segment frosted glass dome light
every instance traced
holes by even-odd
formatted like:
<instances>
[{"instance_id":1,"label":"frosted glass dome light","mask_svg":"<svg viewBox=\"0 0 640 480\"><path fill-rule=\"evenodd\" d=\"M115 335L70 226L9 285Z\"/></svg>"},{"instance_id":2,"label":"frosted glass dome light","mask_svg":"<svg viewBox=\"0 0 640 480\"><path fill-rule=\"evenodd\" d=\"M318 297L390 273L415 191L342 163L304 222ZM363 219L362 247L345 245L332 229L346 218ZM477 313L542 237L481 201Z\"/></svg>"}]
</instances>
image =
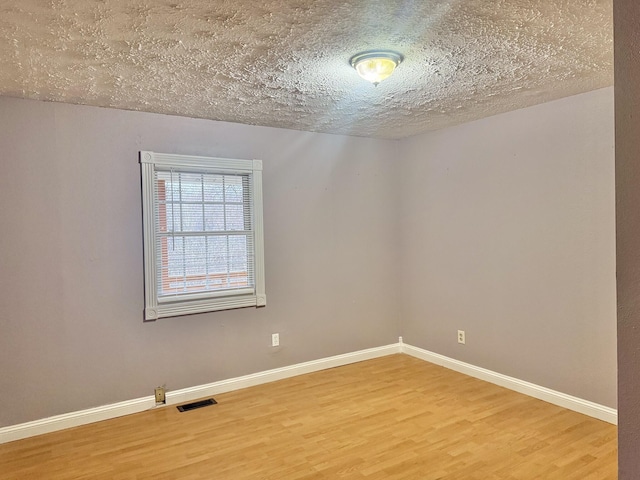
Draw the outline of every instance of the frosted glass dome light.
<instances>
[{"instance_id":1,"label":"frosted glass dome light","mask_svg":"<svg viewBox=\"0 0 640 480\"><path fill-rule=\"evenodd\" d=\"M349 60L351 64L362 78L373 83L375 87L383 80L390 76L403 59L402 55L396 52L384 50L362 52L355 55Z\"/></svg>"}]
</instances>

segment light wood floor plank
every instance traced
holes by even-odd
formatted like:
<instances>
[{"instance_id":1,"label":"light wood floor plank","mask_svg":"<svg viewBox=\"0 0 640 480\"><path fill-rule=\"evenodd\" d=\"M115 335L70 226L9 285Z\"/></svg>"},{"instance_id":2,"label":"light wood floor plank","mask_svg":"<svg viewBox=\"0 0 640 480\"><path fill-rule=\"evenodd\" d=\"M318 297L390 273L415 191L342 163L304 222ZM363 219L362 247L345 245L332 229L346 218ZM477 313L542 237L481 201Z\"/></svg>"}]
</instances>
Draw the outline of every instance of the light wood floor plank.
<instances>
[{"instance_id":1,"label":"light wood floor plank","mask_svg":"<svg viewBox=\"0 0 640 480\"><path fill-rule=\"evenodd\" d=\"M617 476L617 438L615 426L404 355L393 355L216 396L220 404L184 413L169 407L0 445L0 479L71 479L298 480L333 479L401 480L615 480Z\"/></svg>"}]
</instances>

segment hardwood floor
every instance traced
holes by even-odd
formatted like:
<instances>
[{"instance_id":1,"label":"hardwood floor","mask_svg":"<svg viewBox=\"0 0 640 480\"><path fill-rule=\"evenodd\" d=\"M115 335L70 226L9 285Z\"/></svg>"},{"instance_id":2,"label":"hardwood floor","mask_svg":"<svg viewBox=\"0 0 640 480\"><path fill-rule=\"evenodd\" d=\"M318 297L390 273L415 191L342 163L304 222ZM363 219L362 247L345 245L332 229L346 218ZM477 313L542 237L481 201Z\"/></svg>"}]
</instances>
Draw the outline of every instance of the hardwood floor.
<instances>
[{"instance_id":1,"label":"hardwood floor","mask_svg":"<svg viewBox=\"0 0 640 480\"><path fill-rule=\"evenodd\" d=\"M182 413L172 406L6 444L0 446L0 479L142 479L293 480L297 479L544 480L604 480L617 478L616 427L608 424L405 355L394 355L215 396L220 404Z\"/></svg>"}]
</instances>

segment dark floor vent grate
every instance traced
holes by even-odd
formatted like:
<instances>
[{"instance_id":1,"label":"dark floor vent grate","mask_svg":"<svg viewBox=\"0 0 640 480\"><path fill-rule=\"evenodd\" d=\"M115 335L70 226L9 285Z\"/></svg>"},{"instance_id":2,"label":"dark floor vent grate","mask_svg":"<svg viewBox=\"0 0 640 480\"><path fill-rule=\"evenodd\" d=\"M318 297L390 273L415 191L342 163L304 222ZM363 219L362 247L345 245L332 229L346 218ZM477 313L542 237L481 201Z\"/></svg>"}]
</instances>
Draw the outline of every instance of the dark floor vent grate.
<instances>
[{"instance_id":1,"label":"dark floor vent grate","mask_svg":"<svg viewBox=\"0 0 640 480\"><path fill-rule=\"evenodd\" d=\"M207 406L217 404L215 400L211 398L211 399L204 400L178 406L177 408L180 412L184 412L189 411Z\"/></svg>"}]
</instances>

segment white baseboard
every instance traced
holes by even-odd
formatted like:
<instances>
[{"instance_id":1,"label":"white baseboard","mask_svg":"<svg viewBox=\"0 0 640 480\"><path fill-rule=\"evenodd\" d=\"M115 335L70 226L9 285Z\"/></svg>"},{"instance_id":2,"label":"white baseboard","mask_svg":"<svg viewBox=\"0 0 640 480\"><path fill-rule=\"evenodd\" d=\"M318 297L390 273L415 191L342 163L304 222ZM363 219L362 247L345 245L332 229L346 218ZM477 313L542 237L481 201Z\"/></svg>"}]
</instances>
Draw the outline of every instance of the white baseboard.
<instances>
[{"instance_id":1,"label":"white baseboard","mask_svg":"<svg viewBox=\"0 0 640 480\"><path fill-rule=\"evenodd\" d=\"M16 425L0 428L0 444L60 430L106 420L147 410L155 406L155 396L149 396L136 399L84 410L72 412Z\"/></svg>"},{"instance_id":2,"label":"white baseboard","mask_svg":"<svg viewBox=\"0 0 640 480\"><path fill-rule=\"evenodd\" d=\"M367 360L393 354L400 353L400 344L393 344L385 346L373 348L325 358L284 367L203 385L183 389L166 393L166 403L170 405L178 404L204 397L228 392L279 380L296 376Z\"/></svg>"},{"instance_id":3,"label":"white baseboard","mask_svg":"<svg viewBox=\"0 0 640 480\"><path fill-rule=\"evenodd\" d=\"M332 368L396 353L400 353L400 344L392 344L385 346L368 349L307 362L198 386L167 392L166 397L166 404L171 405L192 401L203 397L227 392L321 370ZM11 426L0 428L0 444L78 426L140 412L156 407L155 396L149 396L113 404L65 414Z\"/></svg>"},{"instance_id":4,"label":"white baseboard","mask_svg":"<svg viewBox=\"0 0 640 480\"><path fill-rule=\"evenodd\" d=\"M617 425L617 410L612 408L572 396L495 372L466 363L435 353L416 347L405 344L401 342L401 352L412 356L447 368L527 395L604 421L612 424Z\"/></svg>"},{"instance_id":5,"label":"white baseboard","mask_svg":"<svg viewBox=\"0 0 640 480\"><path fill-rule=\"evenodd\" d=\"M403 343L401 336L398 343L325 358L198 386L166 392L166 405L173 405L187 402L202 398L292 377L397 353L403 353L450 369L486 381L613 424L617 424L617 411L614 409L475 366ZM149 410L156 407L154 395L56 416L12 426L0 428L0 444L100 421Z\"/></svg>"}]
</instances>

